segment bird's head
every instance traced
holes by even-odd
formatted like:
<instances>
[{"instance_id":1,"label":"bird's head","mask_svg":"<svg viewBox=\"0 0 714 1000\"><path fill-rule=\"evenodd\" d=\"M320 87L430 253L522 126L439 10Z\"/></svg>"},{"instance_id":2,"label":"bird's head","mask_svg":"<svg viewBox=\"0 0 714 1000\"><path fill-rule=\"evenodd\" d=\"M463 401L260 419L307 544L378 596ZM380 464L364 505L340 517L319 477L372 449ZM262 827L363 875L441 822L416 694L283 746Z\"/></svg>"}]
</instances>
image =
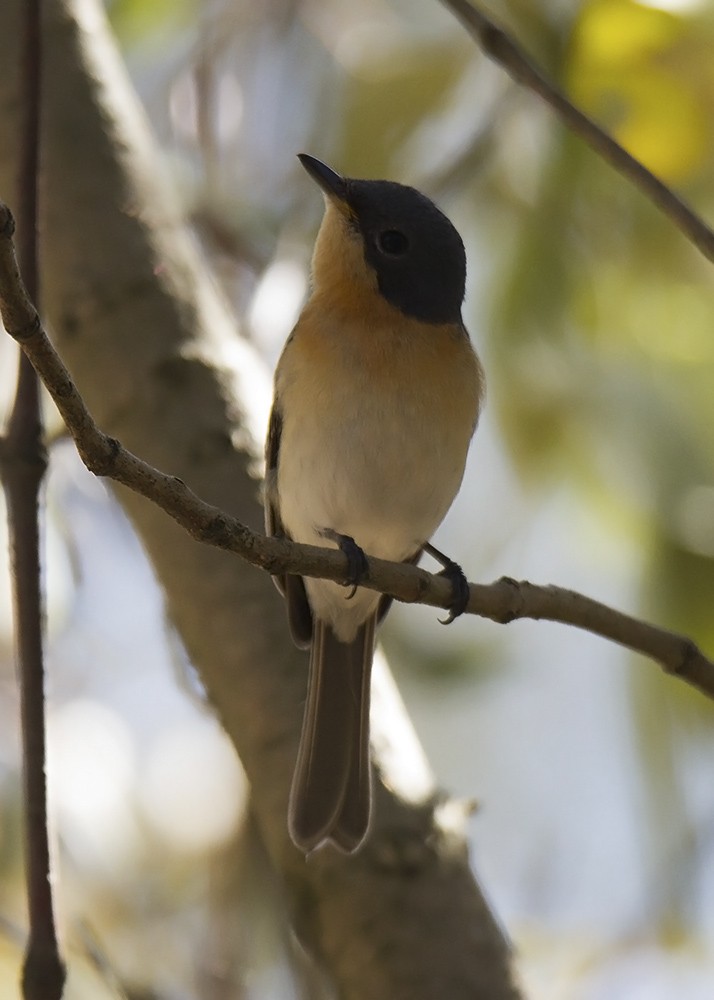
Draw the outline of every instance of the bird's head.
<instances>
[{"instance_id":1,"label":"bird's head","mask_svg":"<svg viewBox=\"0 0 714 1000\"><path fill-rule=\"evenodd\" d=\"M377 293L391 306L410 318L433 324L460 323L466 272L465 252L461 238L449 220L429 199L414 188L388 181L354 179L343 177L319 160L307 154L299 154L300 162L325 194L326 212L316 243L313 261L313 283L315 292L336 297L343 296L346 302L357 302Z\"/></svg>"}]
</instances>

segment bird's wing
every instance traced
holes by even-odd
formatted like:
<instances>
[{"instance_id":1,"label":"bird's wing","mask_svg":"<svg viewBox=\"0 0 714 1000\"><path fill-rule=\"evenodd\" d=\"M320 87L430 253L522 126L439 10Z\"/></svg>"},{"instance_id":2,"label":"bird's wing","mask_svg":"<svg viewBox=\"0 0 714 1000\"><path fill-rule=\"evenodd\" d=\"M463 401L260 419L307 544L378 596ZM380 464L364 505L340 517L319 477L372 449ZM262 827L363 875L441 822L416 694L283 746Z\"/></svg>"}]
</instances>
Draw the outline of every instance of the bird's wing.
<instances>
[{"instance_id":1,"label":"bird's wing","mask_svg":"<svg viewBox=\"0 0 714 1000\"><path fill-rule=\"evenodd\" d=\"M283 421L282 414L276 401L273 406L270 417L266 446L265 494L264 498L266 534L278 537L289 537L284 528L280 515L279 500L277 486L277 477ZM273 576L276 586L286 599L289 625L293 640L298 647L304 648L310 645L313 631L312 615L302 577L286 574Z\"/></svg>"},{"instance_id":2,"label":"bird's wing","mask_svg":"<svg viewBox=\"0 0 714 1000\"><path fill-rule=\"evenodd\" d=\"M284 532L280 516L277 492L277 472L283 421L281 412L276 401L271 409L265 452L265 494L264 498L266 534L270 536L283 536Z\"/></svg>"}]
</instances>

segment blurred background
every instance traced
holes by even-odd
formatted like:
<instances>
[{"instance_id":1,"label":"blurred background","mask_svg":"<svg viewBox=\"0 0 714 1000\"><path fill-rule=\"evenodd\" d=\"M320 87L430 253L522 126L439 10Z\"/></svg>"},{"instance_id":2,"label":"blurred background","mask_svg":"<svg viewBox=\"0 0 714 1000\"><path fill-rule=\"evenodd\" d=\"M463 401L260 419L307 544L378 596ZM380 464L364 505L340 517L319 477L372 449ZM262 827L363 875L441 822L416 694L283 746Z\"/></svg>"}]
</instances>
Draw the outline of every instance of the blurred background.
<instances>
[{"instance_id":1,"label":"blurred background","mask_svg":"<svg viewBox=\"0 0 714 1000\"><path fill-rule=\"evenodd\" d=\"M566 586L690 635L711 654L714 644L714 271L639 193L556 123L550 111L485 58L437 0L118 0L107 11L188 219L235 310L243 335L254 340L272 367L307 292L310 249L321 214L321 197L294 157L307 150L350 176L393 178L419 187L440 203L464 237L470 265L464 319L486 366L489 396L462 492L436 541L477 581L510 576ZM473 859L485 890L514 943L529 997L553 1000L705 1000L714 982L714 705L647 662L585 633L546 623L523 622L501 627L471 617L443 630L431 609L396 607L383 631L384 645L440 785L480 804L472 824ZM58 847L58 905L71 965L68 1000L102 997L280 1000L320 995L292 947L280 897L246 813L243 774L163 613L161 594L131 528L103 485L87 475L57 425L46 497L50 780ZM497 14L549 76L709 220L714 219L714 4L705 0L506 0ZM0 988L14 997L26 917L22 898L17 715L4 525L0 524ZM0 392L6 405L15 373L12 347L0 340Z\"/></svg>"}]
</instances>

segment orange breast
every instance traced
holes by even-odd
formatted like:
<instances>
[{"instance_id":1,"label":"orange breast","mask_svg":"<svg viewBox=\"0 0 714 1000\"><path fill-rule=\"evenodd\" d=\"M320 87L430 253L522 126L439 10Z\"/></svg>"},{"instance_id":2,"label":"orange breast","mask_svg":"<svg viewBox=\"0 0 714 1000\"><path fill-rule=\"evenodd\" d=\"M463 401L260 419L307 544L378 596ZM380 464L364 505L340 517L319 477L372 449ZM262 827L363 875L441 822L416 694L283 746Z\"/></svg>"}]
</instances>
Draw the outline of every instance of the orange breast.
<instances>
[{"instance_id":1,"label":"orange breast","mask_svg":"<svg viewBox=\"0 0 714 1000\"><path fill-rule=\"evenodd\" d=\"M406 407L428 408L435 422L450 428L457 424L466 428L470 437L476 424L484 389L482 368L465 331L454 326L426 324L405 316L377 295L364 295L357 312L353 301L335 302L334 297L315 295L306 306L288 349L292 357L288 360L303 388L308 387L309 399L321 394L331 385L339 387L349 383L355 390L368 396L396 397Z\"/></svg>"}]
</instances>

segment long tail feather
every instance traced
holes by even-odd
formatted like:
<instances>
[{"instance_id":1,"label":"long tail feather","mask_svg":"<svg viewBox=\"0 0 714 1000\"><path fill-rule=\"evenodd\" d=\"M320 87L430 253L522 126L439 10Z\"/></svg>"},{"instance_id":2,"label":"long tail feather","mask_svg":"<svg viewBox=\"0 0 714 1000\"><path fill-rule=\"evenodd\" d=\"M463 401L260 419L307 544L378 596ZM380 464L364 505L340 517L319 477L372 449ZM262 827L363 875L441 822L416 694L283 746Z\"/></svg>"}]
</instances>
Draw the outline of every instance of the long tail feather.
<instances>
[{"instance_id":1,"label":"long tail feather","mask_svg":"<svg viewBox=\"0 0 714 1000\"><path fill-rule=\"evenodd\" d=\"M290 799L289 828L294 843L307 853L326 840L331 840L346 852L353 852L365 837L369 823L371 792L369 762L369 703L371 667L374 643L375 620L374 615L361 627L352 643L338 641L329 625L315 620L310 655L308 690L302 733Z\"/></svg>"}]
</instances>

